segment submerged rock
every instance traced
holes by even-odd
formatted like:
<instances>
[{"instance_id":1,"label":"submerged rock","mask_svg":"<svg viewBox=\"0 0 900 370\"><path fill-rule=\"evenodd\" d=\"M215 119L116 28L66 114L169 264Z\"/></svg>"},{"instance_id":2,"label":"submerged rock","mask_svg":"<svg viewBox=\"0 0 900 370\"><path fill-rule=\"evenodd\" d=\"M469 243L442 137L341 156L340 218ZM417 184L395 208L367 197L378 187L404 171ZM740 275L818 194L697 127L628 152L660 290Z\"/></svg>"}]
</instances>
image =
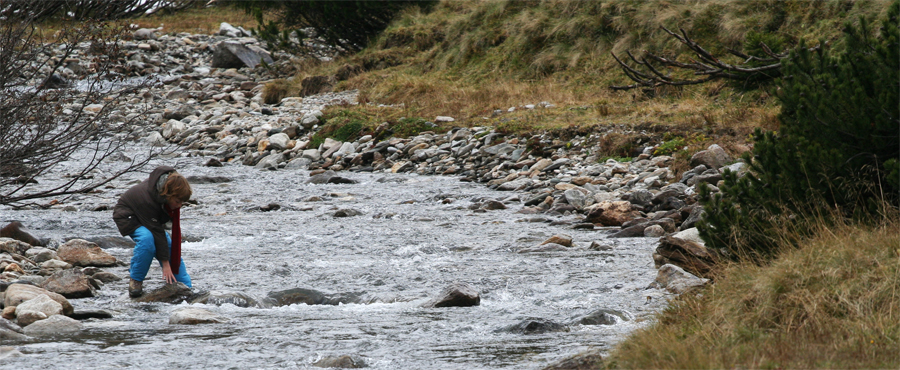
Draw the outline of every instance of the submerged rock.
<instances>
[{"instance_id":1,"label":"submerged rock","mask_svg":"<svg viewBox=\"0 0 900 370\"><path fill-rule=\"evenodd\" d=\"M138 302L156 302L176 304L185 301L190 301L194 294L191 289L182 283L177 282L174 284L165 284L161 287L146 293L138 298L134 298L133 301Z\"/></svg>"},{"instance_id":2,"label":"submerged rock","mask_svg":"<svg viewBox=\"0 0 900 370\"><path fill-rule=\"evenodd\" d=\"M496 330L496 332L506 332L514 334L523 334L527 335L536 334L542 334L552 332L565 332L570 330L566 325L545 319L535 318L523 320L516 324L512 325Z\"/></svg>"},{"instance_id":3,"label":"submerged rock","mask_svg":"<svg viewBox=\"0 0 900 370\"><path fill-rule=\"evenodd\" d=\"M327 294L312 289L302 288L295 288L281 291L270 292L265 299L266 303L272 306L284 306L294 304L321 305L333 305L355 303L360 302L360 295L355 293L349 293Z\"/></svg>"},{"instance_id":4,"label":"submerged rock","mask_svg":"<svg viewBox=\"0 0 900 370\"><path fill-rule=\"evenodd\" d=\"M480 304L480 294L472 285L465 283L458 282L452 284L441 291L438 296L426 303L421 307L429 308L452 307L465 307L476 306Z\"/></svg>"}]
</instances>

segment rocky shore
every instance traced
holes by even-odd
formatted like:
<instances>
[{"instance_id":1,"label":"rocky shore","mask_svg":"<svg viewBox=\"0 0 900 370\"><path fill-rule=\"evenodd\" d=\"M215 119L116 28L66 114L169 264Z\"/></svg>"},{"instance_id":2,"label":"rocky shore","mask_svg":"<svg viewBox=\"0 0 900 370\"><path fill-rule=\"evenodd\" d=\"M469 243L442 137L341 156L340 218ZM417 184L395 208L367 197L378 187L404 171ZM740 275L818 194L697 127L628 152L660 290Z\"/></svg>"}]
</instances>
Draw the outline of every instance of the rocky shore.
<instances>
[{"instance_id":1,"label":"rocky shore","mask_svg":"<svg viewBox=\"0 0 900 370\"><path fill-rule=\"evenodd\" d=\"M714 192L725 170L746 173L747 165L736 161L717 144L695 154L691 160L692 169L677 177L669 167L672 157L654 154L656 147L648 144L634 159L624 162L598 157L606 132L592 132L562 140L552 133L523 137L501 134L489 127L456 127L446 132L423 132L403 139L385 134L386 125L353 141L343 142L328 138L316 146L310 145L322 123L322 111L326 106L358 104L355 91L331 92L331 85L320 81L336 81L340 75L310 80L310 96L285 98L276 104L265 104L262 87L292 65L290 55L267 52L263 45L244 31L224 24L218 35L162 34L157 30L136 30L133 40L121 42L126 55L118 71L127 77L156 76L160 83L129 98L129 104L109 116L124 125L128 118L147 113L147 120L122 128L130 140L156 146L175 146L179 157L202 157L211 168L231 161L263 170L310 169L309 184L354 182L346 172L409 173L456 176L462 181L479 182L493 189L510 192L514 202L485 198L468 206L474 213L514 207L531 222L554 223L562 230L611 228L609 238L642 237L659 239L660 246L651 258L661 270L652 287L679 294L708 281L702 278L718 256L705 248L694 227L703 212L697 201L698 185L705 182ZM102 268L124 264L101 249L103 241L76 239L54 242L33 237L19 225L10 224L0 240L0 300L3 304L0 338L9 339L78 330L79 318L110 317L109 311L75 311L67 299L89 297L106 283L122 279ZM221 295L192 291L183 286L169 286L149 294L141 300L176 303L181 301L265 307L297 303L326 304L365 302L365 297L296 290L273 292L263 302L241 294ZM478 305L478 291L466 285L453 285L427 304L431 307ZM572 240L564 231L538 245L519 249L518 254L572 250ZM198 308L172 315L171 322L191 324L224 322L229 319ZM91 70L87 58L70 57L59 78L71 86ZM88 210L111 209L115 199L102 198L52 206ZM496 116L517 109L558 109L549 101L495 111ZM451 116L433 118L445 126L455 121ZM68 107L89 112L97 107L72 104ZM594 242L587 248L601 251L610 247ZM111 242L128 244L127 238Z\"/></svg>"}]
</instances>

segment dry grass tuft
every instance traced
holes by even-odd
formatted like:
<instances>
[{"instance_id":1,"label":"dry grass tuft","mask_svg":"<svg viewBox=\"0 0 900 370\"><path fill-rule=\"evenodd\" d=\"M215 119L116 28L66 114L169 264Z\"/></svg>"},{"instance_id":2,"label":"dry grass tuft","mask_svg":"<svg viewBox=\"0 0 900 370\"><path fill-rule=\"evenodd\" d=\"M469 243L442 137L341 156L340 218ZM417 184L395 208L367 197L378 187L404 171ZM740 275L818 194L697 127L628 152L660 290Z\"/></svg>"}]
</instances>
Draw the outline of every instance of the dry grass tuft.
<instances>
[{"instance_id":1,"label":"dry grass tuft","mask_svg":"<svg viewBox=\"0 0 900 370\"><path fill-rule=\"evenodd\" d=\"M896 368L900 365L900 285L900 223L893 217L877 227L859 227L844 225L819 230L818 236L801 244L799 249L786 249L771 265L736 264L725 269L717 283L698 296L684 296L674 302L660 317L657 323L636 333L618 346L608 361L608 368L837 368L847 369Z\"/></svg>"}]
</instances>

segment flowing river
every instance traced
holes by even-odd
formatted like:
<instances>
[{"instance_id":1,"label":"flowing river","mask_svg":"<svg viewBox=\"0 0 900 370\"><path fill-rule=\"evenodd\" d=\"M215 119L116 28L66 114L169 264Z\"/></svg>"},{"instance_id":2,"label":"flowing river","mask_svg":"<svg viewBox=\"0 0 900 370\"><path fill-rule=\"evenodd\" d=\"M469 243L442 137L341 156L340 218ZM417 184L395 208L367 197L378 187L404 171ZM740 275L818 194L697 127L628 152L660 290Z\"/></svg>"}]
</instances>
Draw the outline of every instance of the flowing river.
<instances>
[{"instance_id":1,"label":"flowing river","mask_svg":"<svg viewBox=\"0 0 900 370\"><path fill-rule=\"evenodd\" d=\"M515 213L523 207L518 193L491 191L482 184L462 182L456 177L382 173L339 173L357 184L307 184L308 170L265 171L233 163L218 168L202 166L206 158L178 157L153 162L175 166L185 176L225 177L231 181L193 184L195 204L182 209L183 256L196 290L243 293L261 299L270 292L302 287L333 294L357 294L365 303L333 305L293 305L267 308L193 304L231 319L223 324L169 325L170 313L189 304L133 303L127 297L127 266L104 269L124 278L98 290L98 297L70 300L76 309L105 309L115 313L112 319L88 319L80 335L3 342L25 355L0 360L4 368L235 368L313 368L314 362L329 356L351 355L363 359L371 369L538 369L569 356L593 349L607 350L626 335L649 321L651 315L664 307L669 296L659 289L645 289L657 277L651 254L657 243L655 238L606 239L609 229L577 230L560 221L575 221L577 216L553 217ZM0 210L2 224L18 219L36 236L61 240L68 237L118 236L110 211L90 211L98 205L112 206L122 192L147 176L137 172L115 181L100 193L80 196L50 210ZM481 305L473 307L421 308L423 304L453 282L469 283L481 292ZM572 236L575 246L566 252L516 253L520 248L535 246L557 233ZM566 330L525 335L505 328L536 318L566 325ZM584 325L578 320L601 309L621 313L619 321L611 325ZM506 201L507 209L479 212L468 209L473 202L485 199ZM160 268L155 264L144 284L146 292L162 285ZM130 260L131 248L111 248L107 251L126 263ZM61 173L46 175L36 187L49 186L62 179ZM353 209L363 214L350 217L334 217L336 210ZM593 241L612 247L604 252L586 248ZM273 202L281 207L275 211L260 211Z\"/></svg>"}]
</instances>

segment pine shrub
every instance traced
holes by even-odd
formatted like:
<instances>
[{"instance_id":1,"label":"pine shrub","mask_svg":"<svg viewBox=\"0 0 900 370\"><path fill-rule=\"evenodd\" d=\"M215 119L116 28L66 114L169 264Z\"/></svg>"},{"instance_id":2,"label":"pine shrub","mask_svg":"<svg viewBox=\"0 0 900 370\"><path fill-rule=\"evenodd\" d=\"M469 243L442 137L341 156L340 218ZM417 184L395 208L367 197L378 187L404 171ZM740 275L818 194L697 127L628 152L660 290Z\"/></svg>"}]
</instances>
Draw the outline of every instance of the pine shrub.
<instances>
[{"instance_id":1,"label":"pine shrub","mask_svg":"<svg viewBox=\"0 0 900 370\"><path fill-rule=\"evenodd\" d=\"M752 168L743 178L726 171L720 194L711 194L706 187L701 188L701 199L706 215L697 226L707 245L734 257L743 256L766 258L773 256L777 243L785 241L784 230L800 236L807 234L811 223L825 222L832 217L875 220L888 207L897 208L900 188L900 71L900 29L898 25L900 2L894 1L879 30L872 31L867 20L861 18L858 26L847 24L844 29L844 50L835 52L826 45L818 48L798 47L785 62L777 96L782 106L779 131L767 132L757 129L754 135L754 149L743 158Z\"/></svg>"}]
</instances>

